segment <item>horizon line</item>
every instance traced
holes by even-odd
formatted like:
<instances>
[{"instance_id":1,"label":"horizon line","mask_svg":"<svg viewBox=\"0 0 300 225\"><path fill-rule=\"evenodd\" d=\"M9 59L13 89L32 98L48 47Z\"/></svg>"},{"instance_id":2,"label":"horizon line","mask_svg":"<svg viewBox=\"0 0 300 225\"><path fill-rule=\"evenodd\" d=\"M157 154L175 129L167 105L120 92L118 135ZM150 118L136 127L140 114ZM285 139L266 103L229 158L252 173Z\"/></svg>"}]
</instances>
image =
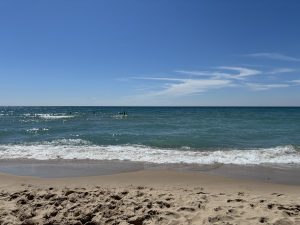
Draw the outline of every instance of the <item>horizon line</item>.
<instances>
[{"instance_id":1,"label":"horizon line","mask_svg":"<svg viewBox=\"0 0 300 225\"><path fill-rule=\"evenodd\" d=\"M0 105L0 107L167 107L192 107L296 107L300 107L300 105L264 105L266 106L262 105L188 105L184 106L176 105L164 105L166 106L160 105L144 105L146 106L140 105L123 105L125 106L119 105L74 105Z\"/></svg>"}]
</instances>

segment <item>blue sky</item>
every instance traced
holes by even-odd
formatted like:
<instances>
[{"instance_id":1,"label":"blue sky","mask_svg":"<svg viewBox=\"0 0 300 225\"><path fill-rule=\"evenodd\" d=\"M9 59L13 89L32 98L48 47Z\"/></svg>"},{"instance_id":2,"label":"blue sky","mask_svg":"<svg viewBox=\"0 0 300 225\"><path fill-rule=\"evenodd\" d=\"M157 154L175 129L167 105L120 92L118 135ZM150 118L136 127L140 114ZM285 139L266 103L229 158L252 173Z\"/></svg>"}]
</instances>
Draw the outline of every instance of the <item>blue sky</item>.
<instances>
[{"instance_id":1,"label":"blue sky","mask_svg":"<svg viewBox=\"0 0 300 225\"><path fill-rule=\"evenodd\" d=\"M0 0L0 105L194 105L198 106L217 105L257 105L300 106L300 1L258 0L247 1L233 0L224 1L216 0L191 0L187 1L179 0L109 0L105 1L97 0L62 0L10 1Z\"/></svg>"}]
</instances>

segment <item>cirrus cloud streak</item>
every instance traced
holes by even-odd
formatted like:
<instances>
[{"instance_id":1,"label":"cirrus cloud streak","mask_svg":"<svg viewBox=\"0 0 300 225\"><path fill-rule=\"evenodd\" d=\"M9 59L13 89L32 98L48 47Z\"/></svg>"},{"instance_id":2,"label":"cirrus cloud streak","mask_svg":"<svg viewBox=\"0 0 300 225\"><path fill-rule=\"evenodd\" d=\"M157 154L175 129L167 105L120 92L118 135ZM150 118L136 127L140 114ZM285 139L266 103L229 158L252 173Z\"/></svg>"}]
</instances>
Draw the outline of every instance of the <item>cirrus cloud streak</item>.
<instances>
[{"instance_id":1,"label":"cirrus cloud streak","mask_svg":"<svg viewBox=\"0 0 300 225\"><path fill-rule=\"evenodd\" d=\"M165 96L174 97L192 95L202 93L214 89L234 87L244 87L249 88L254 91L264 91L276 88L286 88L298 84L298 80L293 81L294 85L290 82L276 83L268 83L254 82L249 80L251 77L252 81L256 76L268 75L276 75L293 72L296 70L289 68L278 68L268 71L263 71L255 69L235 66L222 66L218 67L215 67L214 70L197 71L193 70L175 70L176 75L160 77L130 77L133 79L139 79L159 82L159 89L150 91L145 95L150 96ZM183 76L187 76L190 78L181 78ZM178 77L178 75L182 76Z\"/></svg>"}]
</instances>

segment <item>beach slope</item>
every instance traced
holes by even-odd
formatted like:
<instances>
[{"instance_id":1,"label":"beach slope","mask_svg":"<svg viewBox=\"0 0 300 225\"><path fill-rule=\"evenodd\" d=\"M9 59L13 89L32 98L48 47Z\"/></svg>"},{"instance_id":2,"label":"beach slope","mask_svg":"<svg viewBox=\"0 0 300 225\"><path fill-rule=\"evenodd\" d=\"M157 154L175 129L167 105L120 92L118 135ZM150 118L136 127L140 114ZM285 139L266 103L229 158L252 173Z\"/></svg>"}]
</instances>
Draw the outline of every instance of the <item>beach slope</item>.
<instances>
[{"instance_id":1,"label":"beach slope","mask_svg":"<svg viewBox=\"0 0 300 225\"><path fill-rule=\"evenodd\" d=\"M5 174L0 174L0 224L79 224L132 224L136 225L147 224L271 224L277 225L282 224L300 224L300 186L267 183L249 180L227 178L196 172L181 172L169 170L157 170L149 171L142 171L100 176L65 178L41 178L16 176Z\"/></svg>"}]
</instances>

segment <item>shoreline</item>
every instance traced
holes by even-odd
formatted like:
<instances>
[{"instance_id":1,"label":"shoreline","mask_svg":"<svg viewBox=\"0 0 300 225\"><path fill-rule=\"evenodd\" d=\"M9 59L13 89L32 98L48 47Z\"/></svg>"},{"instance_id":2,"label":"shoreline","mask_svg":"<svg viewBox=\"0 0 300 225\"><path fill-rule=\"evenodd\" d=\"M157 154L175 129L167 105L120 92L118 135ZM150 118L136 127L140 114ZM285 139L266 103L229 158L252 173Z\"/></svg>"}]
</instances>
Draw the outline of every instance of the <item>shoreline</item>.
<instances>
[{"instance_id":1,"label":"shoreline","mask_svg":"<svg viewBox=\"0 0 300 225\"><path fill-rule=\"evenodd\" d=\"M292 185L300 185L300 167L295 167L279 165L238 165L216 164L205 165L193 164L159 164L140 162L113 160L61 160L63 159L49 160L21 159L0 159L0 173L9 174L17 176L23 176L45 178L61 178L84 177L110 175L143 171L148 171L167 170L177 172L182 172L191 173L189 172L201 173L209 175L236 179L258 181L269 183L274 183Z\"/></svg>"}]
</instances>

